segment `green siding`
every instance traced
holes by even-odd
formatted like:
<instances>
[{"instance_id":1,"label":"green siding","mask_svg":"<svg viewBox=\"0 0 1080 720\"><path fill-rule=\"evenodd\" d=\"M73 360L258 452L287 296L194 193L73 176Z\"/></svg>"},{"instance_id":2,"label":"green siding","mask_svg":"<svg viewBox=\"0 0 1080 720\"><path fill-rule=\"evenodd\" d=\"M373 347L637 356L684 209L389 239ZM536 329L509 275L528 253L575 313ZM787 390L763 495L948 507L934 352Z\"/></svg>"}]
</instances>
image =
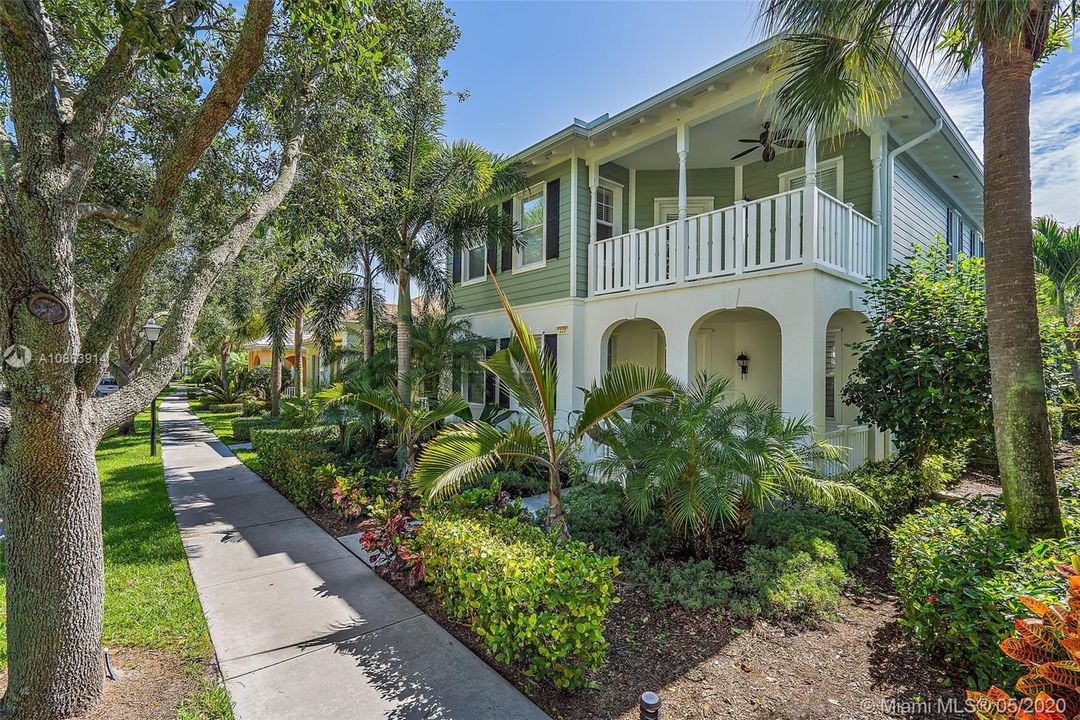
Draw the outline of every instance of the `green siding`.
<instances>
[{"instance_id":1,"label":"green siding","mask_svg":"<svg viewBox=\"0 0 1080 720\"><path fill-rule=\"evenodd\" d=\"M497 279L508 298L515 306L569 297L570 240L571 168L568 160L529 178L531 183L547 182L560 177L560 239L559 258L546 261L545 267L521 273L514 274L509 270L497 272ZM464 314L496 309L501 305L490 278L480 283L464 286L457 284L452 287L452 298L456 312Z\"/></svg>"},{"instance_id":2,"label":"green siding","mask_svg":"<svg viewBox=\"0 0 1080 720\"><path fill-rule=\"evenodd\" d=\"M636 198L634 228L645 229L655 225L654 202L657 197L678 197L678 170L638 170L636 174ZM721 168L687 169L687 196L710 196L714 198L714 207L719 208L732 204L734 200L734 168Z\"/></svg>"},{"instance_id":3,"label":"green siding","mask_svg":"<svg viewBox=\"0 0 1080 720\"><path fill-rule=\"evenodd\" d=\"M860 132L853 132L838 138L823 141L818 143L818 159L824 160L843 155L843 200L854 204L856 210L870 218L872 211L872 172L869 137ZM779 192L779 175L784 172L804 167L805 152L801 149L794 149L781 153L771 164L760 161L743 166L743 193L750 199L759 199Z\"/></svg>"}]
</instances>

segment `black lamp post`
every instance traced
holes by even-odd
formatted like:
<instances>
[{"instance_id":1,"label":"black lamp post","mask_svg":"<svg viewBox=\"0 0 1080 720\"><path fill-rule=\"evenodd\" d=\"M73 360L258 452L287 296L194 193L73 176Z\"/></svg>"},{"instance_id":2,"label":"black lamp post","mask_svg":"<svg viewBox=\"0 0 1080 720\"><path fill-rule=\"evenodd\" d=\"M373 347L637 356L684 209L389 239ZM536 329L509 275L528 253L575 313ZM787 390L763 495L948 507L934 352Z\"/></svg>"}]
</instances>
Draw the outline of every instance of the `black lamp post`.
<instances>
[{"instance_id":1,"label":"black lamp post","mask_svg":"<svg viewBox=\"0 0 1080 720\"><path fill-rule=\"evenodd\" d=\"M163 327L156 322L152 315L142 329L143 334L149 344L149 351L151 357L153 354L155 345L161 334ZM157 410L156 403L157 397L155 395L151 402L150 450L150 456L157 456Z\"/></svg>"}]
</instances>

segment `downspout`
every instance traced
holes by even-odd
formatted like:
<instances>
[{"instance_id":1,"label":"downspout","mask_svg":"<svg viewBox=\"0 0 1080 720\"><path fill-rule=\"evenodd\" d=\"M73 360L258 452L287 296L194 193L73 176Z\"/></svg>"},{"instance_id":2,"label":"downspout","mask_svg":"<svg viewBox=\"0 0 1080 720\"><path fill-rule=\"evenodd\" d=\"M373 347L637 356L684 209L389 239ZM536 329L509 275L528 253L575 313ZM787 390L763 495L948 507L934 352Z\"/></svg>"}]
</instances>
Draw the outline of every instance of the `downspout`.
<instances>
[{"instance_id":1,"label":"downspout","mask_svg":"<svg viewBox=\"0 0 1080 720\"><path fill-rule=\"evenodd\" d=\"M894 192L895 159L899 156L936 135L943 129L943 118L939 117L931 129L889 152L887 156L887 190L888 202L887 207L888 241L889 255L891 256L893 246ZM885 266L880 270L884 273L887 269L890 258L885 258Z\"/></svg>"}]
</instances>

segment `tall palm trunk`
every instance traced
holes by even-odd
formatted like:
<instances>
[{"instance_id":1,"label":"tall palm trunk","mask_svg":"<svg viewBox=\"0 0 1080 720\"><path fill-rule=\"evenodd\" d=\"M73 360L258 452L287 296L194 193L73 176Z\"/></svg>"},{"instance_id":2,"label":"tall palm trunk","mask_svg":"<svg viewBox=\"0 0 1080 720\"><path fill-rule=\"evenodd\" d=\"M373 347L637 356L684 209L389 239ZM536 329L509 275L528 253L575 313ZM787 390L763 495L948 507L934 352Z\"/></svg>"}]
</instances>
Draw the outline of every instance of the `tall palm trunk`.
<instances>
[{"instance_id":1,"label":"tall palm trunk","mask_svg":"<svg viewBox=\"0 0 1080 720\"><path fill-rule=\"evenodd\" d=\"M279 416L280 412L281 378L282 366L282 350L275 342L272 349L271 364L270 397L270 412L271 416L275 417Z\"/></svg>"},{"instance_id":2,"label":"tall palm trunk","mask_svg":"<svg viewBox=\"0 0 1080 720\"><path fill-rule=\"evenodd\" d=\"M985 197L987 312L995 437L1009 526L1026 537L1061 537L1063 532L1054 471L1039 339L1031 227L1030 98L1033 65L1030 50L1014 47L1009 38L986 42L983 57Z\"/></svg>"},{"instance_id":3,"label":"tall palm trunk","mask_svg":"<svg viewBox=\"0 0 1080 720\"><path fill-rule=\"evenodd\" d=\"M398 391L403 401L407 406L411 405L411 390L412 318L412 310L410 280L409 273L401 269L398 273L397 337Z\"/></svg>"},{"instance_id":4,"label":"tall palm trunk","mask_svg":"<svg viewBox=\"0 0 1080 720\"><path fill-rule=\"evenodd\" d=\"M303 331L303 311L298 309L294 323L294 343L293 386L297 397L303 396L303 370L302 351L303 339L302 335Z\"/></svg>"},{"instance_id":5,"label":"tall palm trunk","mask_svg":"<svg viewBox=\"0 0 1080 720\"><path fill-rule=\"evenodd\" d=\"M363 356L365 363L369 362L374 354L375 332L373 276L370 259L366 255L363 259L364 281L363 328Z\"/></svg>"}]
</instances>

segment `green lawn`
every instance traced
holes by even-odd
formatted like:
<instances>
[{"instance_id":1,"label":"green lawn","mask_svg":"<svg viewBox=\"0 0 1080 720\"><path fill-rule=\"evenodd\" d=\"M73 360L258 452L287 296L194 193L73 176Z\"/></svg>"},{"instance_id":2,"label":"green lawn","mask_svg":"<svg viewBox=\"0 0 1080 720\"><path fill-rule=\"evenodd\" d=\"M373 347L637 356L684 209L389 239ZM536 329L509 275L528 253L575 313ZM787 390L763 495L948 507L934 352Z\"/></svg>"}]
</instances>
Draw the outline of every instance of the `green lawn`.
<instances>
[{"instance_id":1,"label":"green lawn","mask_svg":"<svg viewBox=\"0 0 1080 720\"><path fill-rule=\"evenodd\" d=\"M224 689L203 683L201 667L213 650L164 483L161 457L149 457L149 414L144 412L135 419L139 435L126 437L112 436L103 441L96 452L101 483L106 588L103 639L106 645L142 646L170 652L184 659L191 668L193 696L179 713L178 720L220 720L233 718ZM0 663L6 664L6 618L0 616ZM3 577L0 573L0 599L4 594Z\"/></svg>"},{"instance_id":2,"label":"green lawn","mask_svg":"<svg viewBox=\"0 0 1080 720\"><path fill-rule=\"evenodd\" d=\"M241 413L224 413L199 410L193 405L190 404L192 409L201 420L208 425L211 430L226 444L230 444L234 442L232 435L232 420L241 416Z\"/></svg>"}]
</instances>

